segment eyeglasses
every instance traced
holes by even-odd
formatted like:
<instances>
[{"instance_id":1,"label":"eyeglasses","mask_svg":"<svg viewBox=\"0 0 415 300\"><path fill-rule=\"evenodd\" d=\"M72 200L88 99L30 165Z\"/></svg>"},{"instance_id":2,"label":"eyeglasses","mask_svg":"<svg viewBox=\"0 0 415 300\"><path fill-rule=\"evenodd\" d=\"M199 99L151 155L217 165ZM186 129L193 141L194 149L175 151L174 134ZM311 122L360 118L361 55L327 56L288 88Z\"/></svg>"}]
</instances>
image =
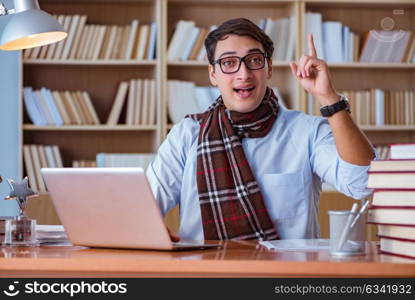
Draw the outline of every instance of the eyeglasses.
<instances>
[{"instance_id":1,"label":"eyeglasses","mask_svg":"<svg viewBox=\"0 0 415 300\"><path fill-rule=\"evenodd\" d=\"M225 74L230 74L238 72L240 68L242 62L244 62L246 67L250 70L256 70L261 69L265 67L265 61L268 56L264 53L251 53L243 57L233 56L218 59L213 62L212 65L219 64L221 71Z\"/></svg>"}]
</instances>

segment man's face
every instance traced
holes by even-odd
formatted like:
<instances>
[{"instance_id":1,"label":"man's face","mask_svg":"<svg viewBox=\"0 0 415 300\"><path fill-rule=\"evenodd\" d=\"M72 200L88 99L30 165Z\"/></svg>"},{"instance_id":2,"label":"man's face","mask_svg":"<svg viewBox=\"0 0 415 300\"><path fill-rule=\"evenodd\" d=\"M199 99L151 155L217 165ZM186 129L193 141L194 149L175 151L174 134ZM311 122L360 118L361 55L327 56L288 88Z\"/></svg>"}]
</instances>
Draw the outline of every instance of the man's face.
<instances>
[{"instance_id":1,"label":"man's face","mask_svg":"<svg viewBox=\"0 0 415 300\"><path fill-rule=\"evenodd\" d=\"M219 64L209 65L209 75L211 83L219 88L225 105L228 110L244 113L251 112L259 106L266 92L267 84L267 80L272 76L271 60L270 65L267 61L264 68L256 70L249 70L243 62L237 72L232 74L224 74L220 68ZM215 51L214 60L234 56L244 57L246 54L264 52L261 43L248 36L229 35L225 40L218 40Z\"/></svg>"}]
</instances>

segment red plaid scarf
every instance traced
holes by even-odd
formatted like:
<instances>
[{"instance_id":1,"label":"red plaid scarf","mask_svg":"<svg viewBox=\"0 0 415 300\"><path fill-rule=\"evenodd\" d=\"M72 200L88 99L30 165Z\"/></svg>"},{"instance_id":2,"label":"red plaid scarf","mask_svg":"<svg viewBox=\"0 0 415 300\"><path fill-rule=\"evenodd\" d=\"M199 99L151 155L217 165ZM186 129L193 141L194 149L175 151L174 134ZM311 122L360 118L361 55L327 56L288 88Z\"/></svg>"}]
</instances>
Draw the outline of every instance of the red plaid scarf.
<instances>
[{"instance_id":1,"label":"red plaid scarf","mask_svg":"<svg viewBox=\"0 0 415 300\"><path fill-rule=\"evenodd\" d=\"M242 137L255 138L265 136L271 129L278 113L278 101L271 89L269 87L261 104L256 110L250 113L242 113L226 110L221 97L203 113L188 116L200 122L200 130L198 139L197 158L197 184L205 239L219 240L230 239L251 239L268 240L277 239L278 235L265 206L263 197L246 158L242 145Z\"/></svg>"}]
</instances>

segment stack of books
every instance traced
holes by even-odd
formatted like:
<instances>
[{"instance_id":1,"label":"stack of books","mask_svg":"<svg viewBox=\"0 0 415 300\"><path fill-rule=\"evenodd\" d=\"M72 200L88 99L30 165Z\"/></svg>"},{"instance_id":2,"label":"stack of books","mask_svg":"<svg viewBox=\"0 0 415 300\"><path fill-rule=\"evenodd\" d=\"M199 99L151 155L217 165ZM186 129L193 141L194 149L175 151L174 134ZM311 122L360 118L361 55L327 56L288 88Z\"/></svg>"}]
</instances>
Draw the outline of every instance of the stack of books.
<instances>
[{"instance_id":1,"label":"stack of books","mask_svg":"<svg viewBox=\"0 0 415 300\"><path fill-rule=\"evenodd\" d=\"M23 155L26 173L28 177L30 186L34 191L39 193L47 191L45 184L40 171L41 168L59 168L63 167L63 164L59 148L57 145L36 145L33 144L29 145L23 145Z\"/></svg>"},{"instance_id":2,"label":"stack of books","mask_svg":"<svg viewBox=\"0 0 415 300\"><path fill-rule=\"evenodd\" d=\"M70 125L96 125L100 124L100 121L91 100L89 94L85 91L52 91L44 87L39 90L35 90L30 87L24 87L23 92L24 101L27 114L32 123L38 126L53 125L53 126Z\"/></svg>"},{"instance_id":3,"label":"stack of books","mask_svg":"<svg viewBox=\"0 0 415 300\"><path fill-rule=\"evenodd\" d=\"M151 60L156 58L156 47L157 25L155 21L148 24L140 24L138 19L133 19L129 25L109 25L87 24L87 15L55 15L54 17L61 23L68 35L68 37L60 42L41 47L31 48L24 51L23 56L26 59L70 60L110 60L114 59L123 60Z\"/></svg>"},{"instance_id":4,"label":"stack of books","mask_svg":"<svg viewBox=\"0 0 415 300\"><path fill-rule=\"evenodd\" d=\"M376 224L378 228L378 235L380 239L380 251L383 253L396 255L415 259L415 144L410 145L391 145L391 160L384 160L372 161L370 167L369 174L368 187L374 189L373 199L371 207L369 208L368 223ZM393 148L405 148L413 148L405 158L396 159L394 155L398 150L393 151Z\"/></svg>"}]
</instances>

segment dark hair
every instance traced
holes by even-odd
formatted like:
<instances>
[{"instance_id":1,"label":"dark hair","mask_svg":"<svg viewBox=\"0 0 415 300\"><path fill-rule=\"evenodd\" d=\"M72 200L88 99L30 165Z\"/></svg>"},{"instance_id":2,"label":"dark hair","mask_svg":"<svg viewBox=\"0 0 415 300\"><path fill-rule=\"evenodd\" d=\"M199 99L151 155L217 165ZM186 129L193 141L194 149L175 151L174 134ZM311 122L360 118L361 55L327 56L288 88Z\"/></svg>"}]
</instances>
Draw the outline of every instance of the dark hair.
<instances>
[{"instance_id":1,"label":"dark hair","mask_svg":"<svg viewBox=\"0 0 415 300\"><path fill-rule=\"evenodd\" d=\"M248 36L261 43L268 58L271 58L274 50L273 42L268 35L255 24L249 20L244 18L235 18L227 21L223 23L216 29L210 32L205 40L204 44L206 49L207 55L208 60L211 65L214 61L214 55L216 47L218 41L226 39L228 35Z\"/></svg>"}]
</instances>

